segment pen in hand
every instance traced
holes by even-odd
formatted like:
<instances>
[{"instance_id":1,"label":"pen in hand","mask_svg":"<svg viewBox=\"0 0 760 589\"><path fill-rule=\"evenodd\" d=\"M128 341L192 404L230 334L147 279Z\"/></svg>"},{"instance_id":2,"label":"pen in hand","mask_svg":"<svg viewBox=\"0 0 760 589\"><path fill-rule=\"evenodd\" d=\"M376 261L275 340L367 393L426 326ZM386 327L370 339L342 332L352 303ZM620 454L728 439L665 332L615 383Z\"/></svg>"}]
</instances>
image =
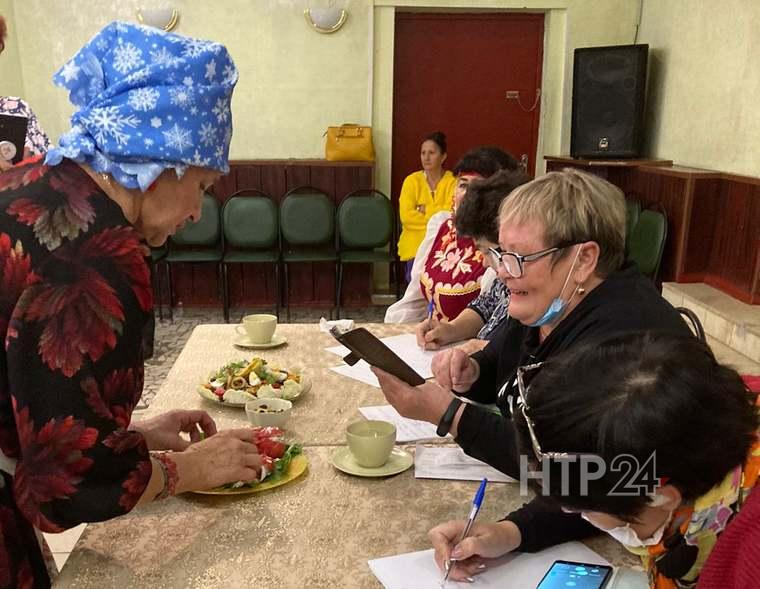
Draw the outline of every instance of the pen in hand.
<instances>
[{"instance_id":1,"label":"pen in hand","mask_svg":"<svg viewBox=\"0 0 760 589\"><path fill-rule=\"evenodd\" d=\"M427 305L427 330L425 331L430 331L432 328L432 322L434 307L434 300L431 298ZM423 334L423 342L420 347L424 350L427 348L427 344L424 342L425 334Z\"/></svg>"},{"instance_id":2,"label":"pen in hand","mask_svg":"<svg viewBox=\"0 0 760 589\"><path fill-rule=\"evenodd\" d=\"M481 482L477 492L473 500L471 509L464 529L454 546L459 545L467 536L478 514L484 498L485 490L487 484L487 480L485 477ZM441 583L441 588L445 585L456 560L457 559L449 558L445 563L445 573Z\"/></svg>"}]
</instances>

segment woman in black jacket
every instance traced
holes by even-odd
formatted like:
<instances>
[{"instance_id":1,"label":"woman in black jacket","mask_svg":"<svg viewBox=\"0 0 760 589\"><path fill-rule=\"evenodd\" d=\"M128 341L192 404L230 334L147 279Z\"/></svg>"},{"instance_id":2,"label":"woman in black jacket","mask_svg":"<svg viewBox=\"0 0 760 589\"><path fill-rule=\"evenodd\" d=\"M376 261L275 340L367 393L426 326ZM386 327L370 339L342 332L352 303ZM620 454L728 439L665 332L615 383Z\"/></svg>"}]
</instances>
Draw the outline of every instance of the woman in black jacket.
<instances>
[{"instance_id":1,"label":"woman in black jacket","mask_svg":"<svg viewBox=\"0 0 760 589\"><path fill-rule=\"evenodd\" d=\"M686 337L690 332L678 313L631 263L625 263L625 201L621 190L599 177L572 169L549 173L517 188L504 201L500 210L499 248L491 252L498 264L500 278L511 292L510 317L507 326L485 349L470 356L457 349L441 351L432 362L435 381L414 388L379 370L375 370L387 400L404 416L437 424L439 435L450 433L465 452L516 478L520 476L519 459L510 407L517 396L515 377L518 366L541 362L579 344L616 333L643 330L661 330ZM576 516L569 516L579 535L590 532L588 525ZM496 403L500 413L465 402L461 398L487 404Z\"/></svg>"}]
</instances>

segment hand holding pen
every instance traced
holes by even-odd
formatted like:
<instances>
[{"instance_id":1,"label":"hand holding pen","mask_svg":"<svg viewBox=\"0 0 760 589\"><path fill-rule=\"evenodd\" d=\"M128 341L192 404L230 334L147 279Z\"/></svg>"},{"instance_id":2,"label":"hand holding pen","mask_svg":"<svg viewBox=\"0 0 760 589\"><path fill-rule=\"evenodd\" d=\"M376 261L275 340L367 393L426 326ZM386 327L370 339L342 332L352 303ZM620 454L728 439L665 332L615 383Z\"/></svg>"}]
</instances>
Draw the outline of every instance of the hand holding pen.
<instances>
[{"instance_id":1,"label":"hand holding pen","mask_svg":"<svg viewBox=\"0 0 760 589\"><path fill-rule=\"evenodd\" d=\"M479 512L483 501L487 483L487 479L483 478L479 487L473 500L471 509L464 528L461 533L455 545L455 550L468 535ZM445 586L454 565L458 560L453 553L445 563L445 573L440 586Z\"/></svg>"}]
</instances>

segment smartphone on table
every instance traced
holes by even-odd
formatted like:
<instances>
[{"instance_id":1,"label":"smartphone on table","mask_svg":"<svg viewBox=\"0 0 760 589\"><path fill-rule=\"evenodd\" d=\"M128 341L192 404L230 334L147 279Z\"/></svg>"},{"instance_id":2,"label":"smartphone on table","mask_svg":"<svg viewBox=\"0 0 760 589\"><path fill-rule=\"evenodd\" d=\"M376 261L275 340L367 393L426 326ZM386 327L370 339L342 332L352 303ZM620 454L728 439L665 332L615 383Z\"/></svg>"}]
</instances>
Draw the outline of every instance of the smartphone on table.
<instances>
[{"instance_id":1,"label":"smartphone on table","mask_svg":"<svg viewBox=\"0 0 760 589\"><path fill-rule=\"evenodd\" d=\"M556 560L552 565L535 589L602 589L606 587L612 577L613 568L611 566L560 560Z\"/></svg>"}]
</instances>

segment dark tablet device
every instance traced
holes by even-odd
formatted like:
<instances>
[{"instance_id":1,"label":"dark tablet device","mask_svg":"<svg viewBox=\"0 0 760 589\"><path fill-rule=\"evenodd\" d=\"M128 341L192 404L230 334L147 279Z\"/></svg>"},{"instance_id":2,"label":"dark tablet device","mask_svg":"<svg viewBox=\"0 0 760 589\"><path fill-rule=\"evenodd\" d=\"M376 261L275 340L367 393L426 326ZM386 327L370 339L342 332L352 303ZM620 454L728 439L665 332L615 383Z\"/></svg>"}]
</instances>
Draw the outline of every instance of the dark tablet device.
<instances>
[{"instance_id":1,"label":"dark tablet device","mask_svg":"<svg viewBox=\"0 0 760 589\"><path fill-rule=\"evenodd\" d=\"M347 364L352 365L362 359L372 366L377 367L395 376L410 385L417 386L426 383L424 379L373 334L364 328L358 328L342 333L334 327L329 331L339 342L352 352L343 359Z\"/></svg>"},{"instance_id":2,"label":"dark tablet device","mask_svg":"<svg viewBox=\"0 0 760 589\"><path fill-rule=\"evenodd\" d=\"M27 117L0 114L0 142L6 141L12 143L16 149L16 153L10 161L15 164L22 160L24 156L24 150L28 121Z\"/></svg>"},{"instance_id":3,"label":"dark tablet device","mask_svg":"<svg viewBox=\"0 0 760 589\"><path fill-rule=\"evenodd\" d=\"M604 589L612 576L612 567L605 565L598 565L569 561L557 560L552 565L536 588L537 589L566 589L570 586L574 589Z\"/></svg>"}]
</instances>

